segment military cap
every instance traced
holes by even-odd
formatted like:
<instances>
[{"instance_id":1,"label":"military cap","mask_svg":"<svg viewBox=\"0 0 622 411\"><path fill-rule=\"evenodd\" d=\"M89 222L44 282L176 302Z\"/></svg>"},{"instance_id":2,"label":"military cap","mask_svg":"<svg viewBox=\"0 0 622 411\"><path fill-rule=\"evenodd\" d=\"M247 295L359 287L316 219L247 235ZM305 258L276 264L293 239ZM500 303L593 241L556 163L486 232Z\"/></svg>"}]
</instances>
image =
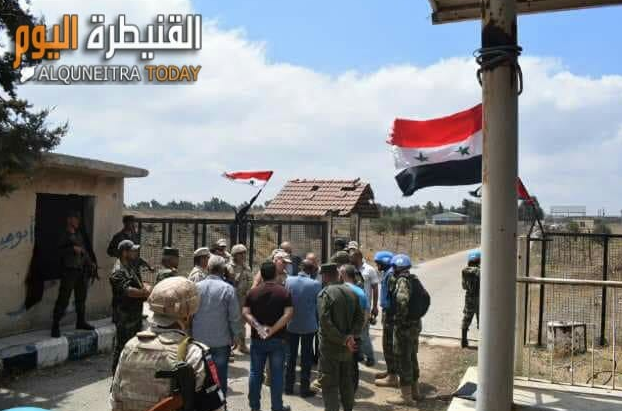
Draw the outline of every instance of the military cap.
<instances>
[{"instance_id":1,"label":"military cap","mask_svg":"<svg viewBox=\"0 0 622 411\"><path fill-rule=\"evenodd\" d=\"M120 242L119 243L117 247L119 251L137 250L141 247L139 246L141 245L135 244L130 240L124 240Z\"/></svg>"},{"instance_id":2,"label":"military cap","mask_svg":"<svg viewBox=\"0 0 622 411\"><path fill-rule=\"evenodd\" d=\"M350 241L347 246L347 249L350 250L357 250L359 249L359 245L358 242L354 241Z\"/></svg>"},{"instance_id":3,"label":"military cap","mask_svg":"<svg viewBox=\"0 0 622 411\"><path fill-rule=\"evenodd\" d=\"M207 256L211 255L210 254L209 249L206 247L202 247L197 249L196 249L193 254L194 257Z\"/></svg>"},{"instance_id":4,"label":"military cap","mask_svg":"<svg viewBox=\"0 0 622 411\"><path fill-rule=\"evenodd\" d=\"M282 250L281 250L274 253L273 260L277 259L281 259L286 262L288 263L292 263L291 256L286 252Z\"/></svg>"},{"instance_id":5,"label":"military cap","mask_svg":"<svg viewBox=\"0 0 622 411\"><path fill-rule=\"evenodd\" d=\"M125 224L130 222L134 222L135 220L135 216L133 215L125 215L124 217L123 215L122 222Z\"/></svg>"},{"instance_id":6,"label":"military cap","mask_svg":"<svg viewBox=\"0 0 622 411\"><path fill-rule=\"evenodd\" d=\"M165 247L164 246L162 255L164 256L168 256L179 257L179 250L176 248L169 247Z\"/></svg>"},{"instance_id":7,"label":"military cap","mask_svg":"<svg viewBox=\"0 0 622 411\"><path fill-rule=\"evenodd\" d=\"M216 243L216 246L220 248L225 247L227 247L227 243L226 239L222 238L220 239L218 239Z\"/></svg>"},{"instance_id":8,"label":"military cap","mask_svg":"<svg viewBox=\"0 0 622 411\"><path fill-rule=\"evenodd\" d=\"M331 262L337 264L337 265L341 265L350 263L350 259L349 254L345 251L339 251L333 255L331 259Z\"/></svg>"},{"instance_id":9,"label":"military cap","mask_svg":"<svg viewBox=\"0 0 622 411\"><path fill-rule=\"evenodd\" d=\"M81 212L75 209L69 209L67 213L67 218L71 218L73 217L77 218L81 218Z\"/></svg>"},{"instance_id":10,"label":"military cap","mask_svg":"<svg viewBox=\"0 0 622 411\"><path fill-rule=\"evenodd\" d=\"M237 244L233 246L231 250L231 254L234 255L247 252L247 251L246 247L242 244Z\"/></svg>"},{"instance_id":11,"label":"military cap","mask_svg":"<svg viewBox=\"0 0 622 411\"><path fill-rule=\"evenodd\" d=\"M337 274L337 264L331 263L325 263L327 264L322 264L320 270L320 274Z\"/></svg>"}]
</instances>

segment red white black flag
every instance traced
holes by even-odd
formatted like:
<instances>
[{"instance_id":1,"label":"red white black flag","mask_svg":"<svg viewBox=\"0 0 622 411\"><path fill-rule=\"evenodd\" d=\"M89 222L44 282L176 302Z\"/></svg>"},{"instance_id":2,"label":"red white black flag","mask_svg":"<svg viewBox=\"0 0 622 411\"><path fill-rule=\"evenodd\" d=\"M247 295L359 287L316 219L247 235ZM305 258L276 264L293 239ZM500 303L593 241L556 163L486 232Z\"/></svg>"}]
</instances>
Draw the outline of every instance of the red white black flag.
<instances>
[{"instance_id":1,"label":"red white black flag","mask_svg":"<svg viewBox=\"0 0 622 411\"><path fill-rule=\"evenodd\" d=\"M269 180L273 176L273 171L238 171L236 172L227 172L223 173L223 177L235 182L251 185L255 187L262 188Z\"/></svg>"},{"instance_id":2,"label":"red white black flag","mask_svg":"<svg viewBox=\"0 0 622 411\"><path fill-rule=\"evenodd\" d=\"M398 185L405 196L409 196L419 189L432 186L451 186L481 183L483 138L482 129L482 104L472 108L446 117L422 121L395 119L393 131L388 142L392 147L396 169L400 170L396 176Z\"/></svg>"}]
</instances>

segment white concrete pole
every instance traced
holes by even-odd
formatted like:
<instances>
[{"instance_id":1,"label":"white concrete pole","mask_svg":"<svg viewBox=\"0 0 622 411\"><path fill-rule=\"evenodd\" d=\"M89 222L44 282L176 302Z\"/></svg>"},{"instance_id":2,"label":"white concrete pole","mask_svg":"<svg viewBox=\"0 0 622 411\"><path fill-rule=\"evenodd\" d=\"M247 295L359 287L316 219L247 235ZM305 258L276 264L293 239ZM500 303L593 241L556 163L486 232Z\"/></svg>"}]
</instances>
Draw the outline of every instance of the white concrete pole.
<instances>
[{"instance_id":1,"label":"white concrete pole","mask_svg":"<svg viewBox=\"0 0 622 411\"><path fill-rule=\"evenodd\" d=\"M516 295L516 260L517 200L516 185L518 162L518 101L516 68L510 64L493 65L486 67L498 54L486 54L486 50L517 45L516 20L516 0L487 0L482 3L483 91L483 114L482 237L482 275L480 312L481 326L478 359L478 374L477 411L510 411L512 407L513 387L513 372Z\"/></svg>"}]
</instances>

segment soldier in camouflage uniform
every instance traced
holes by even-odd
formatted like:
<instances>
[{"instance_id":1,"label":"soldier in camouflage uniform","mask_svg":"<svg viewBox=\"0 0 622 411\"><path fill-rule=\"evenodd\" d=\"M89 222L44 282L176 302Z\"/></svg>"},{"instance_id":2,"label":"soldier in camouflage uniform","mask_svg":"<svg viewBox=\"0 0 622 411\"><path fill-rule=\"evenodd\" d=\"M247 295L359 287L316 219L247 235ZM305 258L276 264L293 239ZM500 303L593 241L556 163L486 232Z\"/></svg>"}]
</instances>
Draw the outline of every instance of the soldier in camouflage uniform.
<instances>
[{"instance_id":1,"label":"soldier in camouflage uniform","mask_svg":"<svg viewBox=\"0 0 622 411\"><path fill-rule=\"evenodd\" d=\"M462 288L466 291L465 296L465 302L463 312L461 343L462 348L468 347L468 330L474 316L477 316L477 324L479 329L479 301L480 279L480 266L481 254L479 250L474 250L469 253L468 258L468 265L462 271Z\"/></svg>"},{"instance_id":2,"label":"soldier in camouflage uniform","mask_svg":"<svg viewBox=\"0 0 622 411\"><path fill-rule=\"evenodd\" d=\"M418 385L419 373L419 368L417 356L419 335L422 327L421 318L414 318L411 314L411 290L414 274L410 274L411 262L409 256L397 254L392 261L396 278L395 290L392 297L395 309L394 348L396 357L400 364L399 371L400 395L387 400L389 404L412 406L414 400L419 399L419 389Z\"/></svg>"},{"instance_id":3,"label":"soldier in camouflage uniform","mask_svg":"<svg viewBox=\"0 0 622 411\"><path fill-rule=\"evenodd\" d=\"M158 272L156 276L156 284L161 281L167 278L173 277L179 275L177 271L179 263L179 250L175 248L168 247L164 247L162 254L162 258L161 263L163 267Z\"/></svg>"},{"instance_id":4,"label":"soldier in camouflage uniform","mask_svg":"<svg viewBox=\"0 0 622 411\"><path fill-rule=\"evenodd\" d=\"M210 255L209 249L206 247L201 247L194 251L193 255L194 261L194 266L188 275L189 280L195 283L202 281L207 278L208 274L207 268Z\"/></svg>"},{"instance_id":5,"label":"soldier in camouflage uniform","mask_svg":"<svg viewBox=\"0 0 622 411\"><path fill-rule=\"evenodd\" d=\"M116 327L116 331L112 370L114 374L122 351L126 343L142 330L143 310L143 303L150 296L150 289L143 284L138 268L135 262L138 257L139 246L128 240L123 240L118 244L119 258L119 263L110 278L113 297L113 322Z\"/></svg>"},{"instance_id":6,"label":"soldier in camouflage uniform","mask_svg":"<svg viewBox=\"0 0 622 411\"><path fill-rule=\"evenodd\" d=\"M246 262L247 250L245 246L241 244L237 244L232 247L231 252L231 262L228 263L227 268L229 273L229 277L233 279L239 305L241 310L244 305L245 299L253 284L253 276L250 268ZM250 352L246 344L246 328L242 326L242 331L236 338L236 343L239 351L245 354Z\"/></svg>"},{"instance_id":7,"label":"soldier in camouflage uniform","mask_svg":"<svg viewBox=\"0 0 622 411\"><path fill-rule=\"evenodd\" d=\"M373 257L376 263L381 276L381 290L380 302L382 310L382 325L383 329L382 338L383 353L385 360L387 371L375 374L375 385L382 387L398 387L398 368L399 364L395 356L393 344L393 339L395 320L395 308L391 301L390 295L394 293L396 280L391 263L391 259L395 256L390 251L380 251Z\"/></svg>"},{"instance_id":8,"label":"soldier in camouflage uniform","mask_svg":"<svg viewBox=\"0 0 622 411\"><path fill-rule=\"evenodd\" d=\"M318 307L320 346L320 364L322 372L320 378L324 403L326 411L338 411L340 399L344 411L352 411L354 404L355 380L353 361L356 348L355 338L360 335L364 322L364 313L357 297L351 289L346 284L339 284L336 264L324 264L321 269L323 277L329 285L322 290L318 296Z\"/></svg>"}]
</instances>

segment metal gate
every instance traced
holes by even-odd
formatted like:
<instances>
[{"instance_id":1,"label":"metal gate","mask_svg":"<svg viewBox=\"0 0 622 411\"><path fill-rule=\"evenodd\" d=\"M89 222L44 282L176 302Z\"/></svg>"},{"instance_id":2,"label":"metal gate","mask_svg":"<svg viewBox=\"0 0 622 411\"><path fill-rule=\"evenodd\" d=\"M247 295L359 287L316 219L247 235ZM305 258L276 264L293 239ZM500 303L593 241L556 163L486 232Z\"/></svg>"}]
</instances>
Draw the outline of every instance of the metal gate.
<instances>
[{"instance_id":1,"label":"metal gate","mask_svg":"<svg viewBox=\"0 0 622 411\"><path fill-rule=\"evenodd\" d=\"M180 252L179 272L188 273L193 267L193 251L200 247L209 247L219 239L225 238L230 246L237 243L243 243L248 249L248 262L251 268L255 268L269 257L271 252L284 241L291 242L294 253L302 258L308 252L313 252L325 262L328 258L328 231L327 223L322 221L294 221L284 220L252 219L240 225L235 223L233 219L199 219L177 218L137 218L138 230L141 241L141 256L155 267L159 267L162 254L162 248L166 246L178 248ZM150 274L145 273L146 281L153 280Z\"/></svg>"}]
</instances>

